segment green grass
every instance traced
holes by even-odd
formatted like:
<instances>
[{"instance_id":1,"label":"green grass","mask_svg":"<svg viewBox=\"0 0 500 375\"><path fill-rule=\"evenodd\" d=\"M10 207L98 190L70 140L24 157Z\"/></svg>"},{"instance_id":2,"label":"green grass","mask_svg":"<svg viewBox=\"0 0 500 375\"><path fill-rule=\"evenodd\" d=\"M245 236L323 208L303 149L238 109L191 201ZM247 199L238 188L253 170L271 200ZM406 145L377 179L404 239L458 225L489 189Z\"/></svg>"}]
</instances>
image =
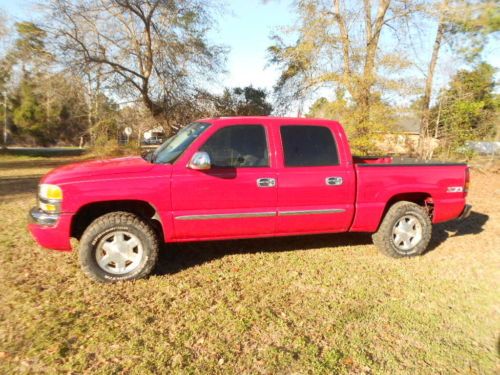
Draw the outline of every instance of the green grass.
<instances>
[{"instance_id":1,"label":"green grass","mask_svg":"<svg viewBox=\"0 0 500 375\"><path fill-rule=\"evenodd\" d=\"M475 212L466 222L439 225L435 229L431 252L422 257L408 260L392 260L379 254L366 235L333 235L175 245L164 247L155 275L146 280L112 285L93 284L80 273L75 253L61 253L39 249L25 230L27 210L33 205L36 182L31 185L8 183L16 176L37 176L52 168L54 160L38 159L13 161L0 159L0 284L0 373L201 373L298 373L395 373L422 374L455 373L489 374L498 369L500 255L496 243L499 237L500 175L473 174L471 199Z\"/></svg>"}]
</instances>

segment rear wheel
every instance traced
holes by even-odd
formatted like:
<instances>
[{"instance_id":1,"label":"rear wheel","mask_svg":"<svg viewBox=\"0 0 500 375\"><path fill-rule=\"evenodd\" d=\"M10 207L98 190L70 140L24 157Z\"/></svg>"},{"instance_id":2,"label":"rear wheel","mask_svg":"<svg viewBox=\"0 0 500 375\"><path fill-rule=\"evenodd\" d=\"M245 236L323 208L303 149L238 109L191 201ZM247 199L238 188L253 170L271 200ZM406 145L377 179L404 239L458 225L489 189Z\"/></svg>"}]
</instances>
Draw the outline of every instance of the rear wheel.
<instances>
[{"instance_id":1,"label":"rear wheel","mask_svg":"<svg viewBox=\"0 0 500 375\"><path fill-rule=\"evenodd\" d=\"M79 256L82 269L86 275L98 282L111 282L133 280L148 276L154 267L158 257L159 244L156 234L148 224L135 215L125 212L114 212L101 216L92 222L82 235L79 248Z\"/></svg>"},{"instance_id":2,"label":"rear wheel","mask_svg":"<svg viewBox=\"0 0 500 375\"><path fill-rule=\"evenodd\" d=\"M382 253L391 257L398 258L415 256L423 254L427 248L431 237L432 229L432 223L425 209L418 205L411 202L403 201L395 204L389 209L382 222L377 232L372 236L374 243Z\"/></svg>"}]
</instances>

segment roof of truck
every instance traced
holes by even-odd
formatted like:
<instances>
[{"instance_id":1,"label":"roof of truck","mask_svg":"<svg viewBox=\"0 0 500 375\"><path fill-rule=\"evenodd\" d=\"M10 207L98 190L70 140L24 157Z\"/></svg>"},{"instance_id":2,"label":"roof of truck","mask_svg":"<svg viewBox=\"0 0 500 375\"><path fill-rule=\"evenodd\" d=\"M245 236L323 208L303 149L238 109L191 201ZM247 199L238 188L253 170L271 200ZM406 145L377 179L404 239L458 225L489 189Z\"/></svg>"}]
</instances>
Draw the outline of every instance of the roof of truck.
<instances>
[{"instance_id":1,"label":"roof of truck","mask_svg":"<svg viewBox=\"0 0 500 375\"><path fill-rule=\"evenodd\" d=\"M282 125L286 123L290 124L311 125L317 124L341 125L336 121L327 119L317 118L291 117L258 116L236 116L234 117L222 117L206 118L198 120L199 122L222 123L228 123L241 122L241 124L250 124L253 122L260 122L264 121L271 124Z\"/></svg>"}]
</instances>

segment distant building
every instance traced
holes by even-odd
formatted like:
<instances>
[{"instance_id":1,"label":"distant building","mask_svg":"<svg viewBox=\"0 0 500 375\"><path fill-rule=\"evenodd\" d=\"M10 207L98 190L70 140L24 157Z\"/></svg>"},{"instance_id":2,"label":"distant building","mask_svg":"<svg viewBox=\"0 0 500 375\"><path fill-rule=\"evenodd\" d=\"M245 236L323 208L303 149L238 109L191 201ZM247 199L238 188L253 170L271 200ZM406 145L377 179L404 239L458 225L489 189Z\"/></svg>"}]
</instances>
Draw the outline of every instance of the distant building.
<instances>
[{"instance_id":1,"label":"distant building","mask_svg":"<svg viewBox=\"0 0 500 375\"><path fill-rule=\"evenodd\" d=\"M165 139L165 133L162 127L160 126L158 126L143 133L143 138L144 140L148 140L152 138L161 138Z\"/></svg>"},{"instance_id":2,"label":"distant building","mask_svg":"<svg viewBox=\"0 0 500 375\"><path fill-rule=\"evenodd\" d=\"M397 114L395 127L394 130L384 134L381 141L377 142L377 146L384 152L390 154L407 155L411 155L415 154L418 148L420 124L420 120L413 111L402 111ZM425 148L426 149L431 151L431 154L439 145L439 140L435 138L431 137L425 140L427 144Z\"/></svg>"}]
</instances>

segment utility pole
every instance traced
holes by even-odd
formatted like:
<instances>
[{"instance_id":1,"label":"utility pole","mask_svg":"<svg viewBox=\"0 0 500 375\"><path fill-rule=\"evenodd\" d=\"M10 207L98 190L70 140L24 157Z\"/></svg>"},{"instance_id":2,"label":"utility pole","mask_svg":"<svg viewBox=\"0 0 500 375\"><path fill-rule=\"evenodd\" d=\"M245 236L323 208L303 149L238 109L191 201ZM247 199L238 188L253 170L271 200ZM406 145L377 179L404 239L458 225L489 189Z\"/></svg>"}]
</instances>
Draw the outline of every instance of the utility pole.
<instances>
[{"instance_id":1,"label":"utility pole","mask_svg":"<svg viewBox=\"0 0 500 375\"><path fill-rule=\"evenodd\" d=\"M7 121L7 94L4 90L3 94L4 98L4 120L3 137L3 141L2 148L6 149L7 147L8 130L7 127L8 126Z\"/></svg>"}]
</instances>

